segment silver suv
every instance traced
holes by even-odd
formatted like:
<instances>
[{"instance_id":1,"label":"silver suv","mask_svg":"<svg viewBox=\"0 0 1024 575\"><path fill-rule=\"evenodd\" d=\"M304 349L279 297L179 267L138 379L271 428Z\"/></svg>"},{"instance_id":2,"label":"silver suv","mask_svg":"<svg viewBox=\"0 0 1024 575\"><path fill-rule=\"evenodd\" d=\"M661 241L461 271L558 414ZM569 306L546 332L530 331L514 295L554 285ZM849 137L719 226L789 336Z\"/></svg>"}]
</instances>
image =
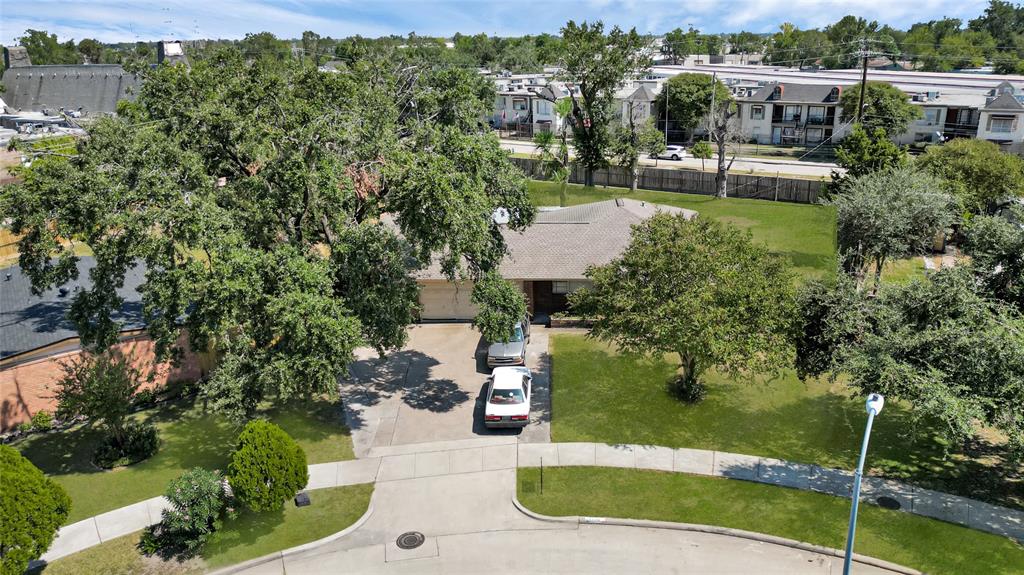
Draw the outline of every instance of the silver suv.
<instances>
[{"instance_id":1,"label":"silver suv","mask_svg":"<svg viewBox=\"0 0 1024 575\"><path fill-rule=\"evenodd\" d=\"M489 345L487 359L487 363L489 367L520 365L525 365L526 349L530 333L530 324L527 318L523 318L514 326L512 338L507 342L494 342Z\"/></svg>"}]
</instances>

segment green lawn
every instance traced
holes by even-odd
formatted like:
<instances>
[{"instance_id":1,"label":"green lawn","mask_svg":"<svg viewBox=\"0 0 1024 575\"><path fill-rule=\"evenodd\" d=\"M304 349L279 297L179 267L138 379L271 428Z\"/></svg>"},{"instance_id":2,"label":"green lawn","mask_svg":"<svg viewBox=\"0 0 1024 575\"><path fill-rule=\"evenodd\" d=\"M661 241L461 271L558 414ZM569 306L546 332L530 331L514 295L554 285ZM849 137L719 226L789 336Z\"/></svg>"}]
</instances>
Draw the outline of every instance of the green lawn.
<instances>
[{"instance_id":1,"label":"green lawn","mask_svg":"<svg viewBox=\"0 0 1024 575\"><path fill-rule=\"evenodd\" d=\"M162 444L160 450L154 457L134 465L112 470L102 470L91 464L91 456L101 436L98 430L85 426L62 432L31 436L12 445L65 488L72 499L72 508L67 523L73 522L152 497L163 494L169 481L191 467L225 470L240 428L203 410L201 405L188 399L180 399L140 413L139 417L153 422L158 428ZM305 451L309 464L354 458L350 436L338 403L319 401L266 410L265 414L292 435Z\"/></svg>"},{"instance_id":2,"label":"green lawn","mask_svg":"<svg viewBox=\"0 0 1024 575\"><path fill-rule=\"evenodd\" d=\"M806 277L821 277L833 274L835 270L836 240L835 209L831 206L799 204L750 199L727 198L720 199L709 196L640 190L634 193L625 188L603 187L590 188L573 184L568 188L568 200L571 205L624 197L692 209L707 217L732 224L750 231L755 240L763 242L773 251L790 259L797 272ZM536 206L557 206L559 202L558 188L555 183L534 180L529 183L530 195Z\"/></svg>"},{"instance_id":3,"label":"green lawn","mask_svg":"<svg viewBox=\"0 0 1024 575\"><path fill-rule=\"evenodd\" d=\"M707 397L696 405L683 404L666 390L677 366L667 359L619 355L609 346L577 334L553 334L550 341L552 361L552 440L558 442L593 441L611 443L633 443L727 451L851 469L855 464L866 417L861 398L852 398L843 384L818 381L802 382L791 372L775 380L734 381L714 372L706 373ZM944 444L928 428L914 425L906 409L893 401L875 423L868 462L871 472L909 481L927 487L1024 508L1024 485L1021 466L1012 467L1005 461L1003 447L978 441L969 455L955 451L946 457Z\"/></svg>"},{"instance_id":4,"label":"green lawn","mask_svg":"<svg viewBox=\"0 0 1024 575\"><path fill-rule=\"evenodd\" d=\"M716 525L769 534L839 549L844 547L850 500L822 494L736 480L664 472L601 468L554 468L544 469L544 494L539 493L539 468L518 469L518 495L522 503L535 512L555 516L578 515L657 520ZM860 506L856 544L856 552L911 567L936 575L988 575L1024 573L1024 548L1010 539L939 521L868 505Z\"/></svg>"},{"instance_id":5,"label":"green lawn","mask_svg":"<svg viewBox=\"0 0 1024 575\"><path fill-rule=\"evenodd\" d=\"M182 563L141 556L136 548L141 532L118 538L53 562L42 571L47 575L98 574L181 575L201 572L234 564L319 539L342 530L352 524L366 512L373 490L373 484L358 485L323 489L310 492L312 505L298 509L289 501L283 510L259 514L244 513L233 521L228 521L222 530L216 533L204 550L201 558Z\"/></svg>"}]
</instances>

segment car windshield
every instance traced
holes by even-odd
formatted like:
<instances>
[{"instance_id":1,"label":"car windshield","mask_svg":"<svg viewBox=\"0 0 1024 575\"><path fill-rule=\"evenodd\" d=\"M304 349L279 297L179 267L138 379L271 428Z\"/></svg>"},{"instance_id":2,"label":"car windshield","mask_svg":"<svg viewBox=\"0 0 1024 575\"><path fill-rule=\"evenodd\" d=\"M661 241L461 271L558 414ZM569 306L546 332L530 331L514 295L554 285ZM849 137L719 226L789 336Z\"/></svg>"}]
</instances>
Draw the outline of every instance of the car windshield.
<instances>
[{"instance_id":1,"label":"car windshield","mask_svg":"<svg viewBox=\"0 0 1024 575\"><path fill-rule=\"evenodd\" d=\"M489 402L492 404L506 405L515 404L520 404L524 402L524 395L522 389L494 389Z\"/></svg>"},{"instance_id":2,"label":"car windshield","mask_svg":"<svg viewBox=\"0 0 1024 575\"><path fill-rule=\"evenodd\" d=\"M509 342L522 342L524 338L523 330L521 325L517 324L514 329L513 334Z\"/></svg>"}]
</instances>

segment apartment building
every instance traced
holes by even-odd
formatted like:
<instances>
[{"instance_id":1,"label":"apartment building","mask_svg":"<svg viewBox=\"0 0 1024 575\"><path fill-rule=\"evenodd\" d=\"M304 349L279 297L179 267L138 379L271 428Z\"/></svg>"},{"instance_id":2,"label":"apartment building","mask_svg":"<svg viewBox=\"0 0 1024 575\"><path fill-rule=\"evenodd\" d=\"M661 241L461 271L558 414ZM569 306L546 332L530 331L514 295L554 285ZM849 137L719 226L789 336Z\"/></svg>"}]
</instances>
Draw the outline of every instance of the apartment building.
<instances>
[{"instance_id":1,"label":"apartment building","mask_svg":"<svg viewBox=\"0 0 1024 575\"><path fill-rule=\"evenodd\" d=\"M762 87L750 96L737 99L739 123L745 141L763 144L792 145L817 145L825 141L838 140L843 134L838 132L846 127L841 122L839 103L842 87L816 84L771 83Z\"/></svg>"}]
</instances>

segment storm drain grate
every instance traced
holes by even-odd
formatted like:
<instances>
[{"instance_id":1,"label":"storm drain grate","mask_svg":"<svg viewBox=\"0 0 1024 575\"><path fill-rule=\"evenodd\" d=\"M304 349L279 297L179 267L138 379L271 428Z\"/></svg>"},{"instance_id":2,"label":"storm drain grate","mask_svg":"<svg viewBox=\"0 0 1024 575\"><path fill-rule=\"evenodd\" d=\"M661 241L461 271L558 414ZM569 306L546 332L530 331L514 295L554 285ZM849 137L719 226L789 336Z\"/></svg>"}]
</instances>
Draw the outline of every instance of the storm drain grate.
<instances>
[{"instance_id":1,"label":"storm drain grate","mask_svg":"<svg viewBox=\"0 0 1024 575\"><path fill-rule=\"evenodd\" d=\"M886 509L895 510L899 510L901 507L901 503L897 500L891 497L882 496L877 498L878 505Z\"/></svg>"},{"instance_id":2,"label":"storm drain grate","mask_svg":"<svg viewBox=\"0 0 1024 575\"><path fill-rule=\"evenodd\" d=\"M401 549L405 550L414 549L422 545L425 541L425 537L422 533L415 531L411 531L401 534L396 541L396 545Z\"/></svg>"}]
</instances>

